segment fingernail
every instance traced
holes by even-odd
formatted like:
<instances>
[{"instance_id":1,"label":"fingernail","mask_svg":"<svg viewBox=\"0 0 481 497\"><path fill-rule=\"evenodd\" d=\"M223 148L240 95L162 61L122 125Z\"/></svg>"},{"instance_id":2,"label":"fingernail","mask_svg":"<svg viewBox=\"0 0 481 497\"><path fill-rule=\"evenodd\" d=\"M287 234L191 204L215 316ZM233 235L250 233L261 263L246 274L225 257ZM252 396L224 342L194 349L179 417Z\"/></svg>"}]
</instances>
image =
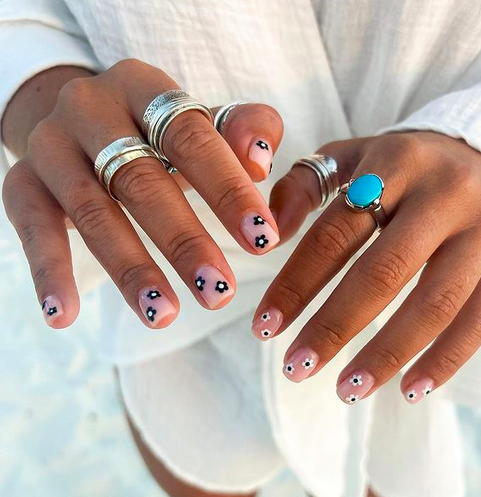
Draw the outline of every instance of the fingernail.
<instances>
[{"instance_id":1,"label":"fingernail","mask_svg":"<svg viewBox=\"0 0 481 497\"><path fill-rule=\"evenodd\" d=\"M367 395L367 394L372 388L374 384L374 377L365 371L356 371L349 376L337 386L337 393L340 399L347 404L352 404L360 400Z\"/></svg>"},{"instance_id":2,"label":"fingernail","mask_svg":"<svg viewBox=\"0 0 481 497\"><path fill-rule=\"evenodd\" d=\"M57 317L63 314L63 308L59 299L54 296L49 296L44 299L41 307L46 322L50 327Z\"/></svg>"},{"instance_id":3,"label":"fingernail","mask_svg":"<svg viewBox=\"0 0 481 497\"><path fill-rule=\"evenodd\" d=\"M252 333L258 338L263 341L265 341L272 337L277 332L281 325L283 320L283 316L281 312L274 308L270 308L261 314L255 320L252 325Z\"/></svg>"},{"instance_id":4,"label":"fingernail","mask_svg":"<svg viewBox=\"0 0 481 497\"><path fill-rule=\"evenodd\" d=\"M210 265L205 265L198 269L195 274L195 283L196 287L203 299L210 308L213 309L217 308L220 304L230 298L234 293L234 289L230 282L225 277L222 272L215 267Z\"/></svg>"},{"instance_id":5,"label":"fingernail","mask_svg":"<svg viewBox=\"0 0 481 497\"><path fill-rule=\"evenodd\" d=\"M153 287L149 287L140 291L139 304L143 314L151 327L157 327L157 325L168 318L170 318L177 314L177 309L173 303L157 288Z\"/></svg>"},{"instance_id":6,"label":"fingernail","mask_svg":"<svg viewBox=\"0 0 481 497\"><path fill-rule=\"evenodd\" d=\"M285 363L283 370L284 375L290 380L297 383L301 382L310 375L317 364L319 360L319 358L317 354L309 348L303 347L296 350L288 359Z\"/></svg>"},{"instance_id":7,"label":"fingernail","mask_svg":"<svg viewBox=\"0 0 481 497\"><path fill-rule=\"evenodd\" d=\"M405 398L409 403L413 404L417 403L432 392L434 387L434 383L432 379L428 378L417 380L405 389L403 393Z\"/></svg>"},{"instance_id":8,"label":"fingernail","mask_svg":"<svg viewBox=\"0 0 481 497\"><path fill-rule=\"evenodd\" d=\"M273 155L272 147L267 141L263 139L255 138L252 142L249 148L248 156L251 161L259 165L266 175L266 176L270 173Z\"/></svg>"},{"instance_id":9,"label":"fingernail","mask_svg":"<svg viewBox=\"0 0 481 497\"><path fill-rule=\"evenodd\" d=\"M258 253L265 253L279 243L279 237L275 230L259 215L255 213L250 213L245 216L241 223L241 231L246 239Z\"/></svg>"}]
</instances>

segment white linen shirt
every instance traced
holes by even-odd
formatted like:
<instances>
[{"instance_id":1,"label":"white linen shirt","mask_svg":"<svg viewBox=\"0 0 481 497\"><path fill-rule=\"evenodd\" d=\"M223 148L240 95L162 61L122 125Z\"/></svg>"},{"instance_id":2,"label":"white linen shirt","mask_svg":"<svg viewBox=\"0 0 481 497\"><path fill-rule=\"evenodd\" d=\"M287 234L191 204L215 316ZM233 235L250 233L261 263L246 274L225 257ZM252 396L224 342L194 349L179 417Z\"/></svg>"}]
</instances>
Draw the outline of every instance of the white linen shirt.
<instances>
[{"instance_id":1,"label":"white linen shirt","mask_svg":"<svg viewBox=\"0 0 481 497\"><path fill-rule=\"evenodd\" d=\"M273 173L259 188L266 197L275 182L286 173L296 158L314 151L328 141L391 131L419 129L433 130L461 139L481 151L481 4L473 0L337 0L242 0L136 0L1 0L0 5L0 114L20 85L35 74L52 66L72 64L100 71L125 58L136 57L161 68L196 98L213 107L238 98L270 104L278 110L285 121L285 137L275 159ZM142 239L173 283L185 310L173 325L158 335L143 327L74 232L71 236L77 280L83 293L96 288L102 307L99 345L106 357L118 365L126 405L153 451L168 459L162 444L158 416L148 417L163 409L162 402L145 401L164 379L164 393L169 388L173 354L192 354L195 347L222 343L227 332L241 339L250 333L244 326L266 287L309 225L290 243L259 259L248 255L238 247L194 192L187 195L202 221L224 251L238 279L238 294L226 309L213 313L200 308L152 243L141 234ZM172 470L191 481L219 491L255 488L279 467L276 448L309 491L317 496L342 496L344 489L343 465L350 453L347 425L368 407L342 405L333 394L337 373L359 347L383 324L414 283L360 336L341 352L321 373L298 386L286 381L281 372L283 353L302 325L336 285L337 277L289 330L276 339L263 344L246 343L223 353L223 360L259 346L262 363L262 394L275 444L263 460L272 459L255 477L246 472L218 474L207 454L203 461L196 460L196 476L181 468L188 465L189 449L168 462ZM374 488L387 497L461 496L456 430L442 429L454 421L451 410L441 397L463 402L480 402L479 353L451 381L415 410L400 403L393 384L399 375L364 405L369 407L368 421L360 432L370 431L371 454L367 459L368 476ZM218 368L206 359L199 367L220 397L230 387L208 372ZM417 443L426 456L426 464L404 457ZM452 467L452 472L440 471L426 483L433 467ZM383 445L385 429L392 434L389 454ZM405 436L406 419L413 415L411 427L411 439ZM183 383L177 388L184 388L190 373L186 369ZM204 436L208 437L213 428L206 424ZM227 424L218 431L235 429Z\"/></svg>"}]
</instances>

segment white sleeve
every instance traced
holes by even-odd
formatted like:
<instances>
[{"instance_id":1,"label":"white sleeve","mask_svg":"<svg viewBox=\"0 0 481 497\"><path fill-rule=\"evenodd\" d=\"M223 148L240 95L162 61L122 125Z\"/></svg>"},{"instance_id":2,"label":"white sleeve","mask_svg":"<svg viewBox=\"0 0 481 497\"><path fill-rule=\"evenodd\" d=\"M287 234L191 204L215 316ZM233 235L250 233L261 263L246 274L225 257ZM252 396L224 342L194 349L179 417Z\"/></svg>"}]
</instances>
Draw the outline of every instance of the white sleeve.
<instances>
[{"instance_id":1,"label":"white sleeve","mask_svg":"<svg viewBox=\"0 0 481 497\"><path fill-rule=\"evenodd\" d=\"M447 94L432 101L400 122L392 126L381 129L377 134L417 130L428 130L444 134L451 137L464 139L472 147L481 152L481 83L467 89Z\"/></svg>"},{"instance_id":2,"label":"white sleeve","mask_svg":"<svg viewBox=\"0 0 481 497\"><path fill-rule=\"evenodd\" d=\"M80 28L63 0L0 0L0 117L2 116L8 103L20 86L36 74L46 69L61 65L73 65L83 67L95 71L101 70L100 65ZM0 168L6 165L0 163Z\"/></svg>"}]
</instances>

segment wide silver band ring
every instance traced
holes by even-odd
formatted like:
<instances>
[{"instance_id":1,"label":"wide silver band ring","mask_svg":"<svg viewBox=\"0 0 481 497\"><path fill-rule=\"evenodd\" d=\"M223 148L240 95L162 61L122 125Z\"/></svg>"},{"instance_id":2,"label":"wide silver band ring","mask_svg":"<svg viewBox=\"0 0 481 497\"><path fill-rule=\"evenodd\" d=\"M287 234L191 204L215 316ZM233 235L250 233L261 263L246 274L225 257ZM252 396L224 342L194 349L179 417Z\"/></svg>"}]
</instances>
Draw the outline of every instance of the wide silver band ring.
<instances>
[{"instance_id":1,"label":"wide silver band ring","mask_svg":"<svg viewBox=\"0 0 481 497\"><path fill-rule=\"evenodd\" d=\"M144 133L147 138L149 143L157 153L164 164L168 172L173 173L177 171L175 167L171 164L163 149L163 143L166 131L175 118L184 112L191 110L195 110L200 111L213 125L214 121L214 117L210 108L199 102L191 97L185 92L181 90L169 90L156 97L149 105L144 113L142 127Z\"/></svg>"},{"instance_id":2,"label":"wide silver band ring","mask_svg":"<svg viewBox=\"0 0 481 497\"><path fill-rule=\"evenodd\" d=\"M321 197L320 204L318 209L322 209L330 203L339 193L340 187L339 182L337 162L332 157L320 154L314 154L303 157L294 163L293 167L304 166L309 168L315 172L318 178L319 182Z\"/></svg>"},{"instance_id":3,"label":"wide silver band ring","mask_svg":"<svg viewBox=\"0 0 481 497\"><path fill-rule=\"evenodd\" d=\"M352 179L340 187L340 192L345 194L345 200L347 205L355 212L369 212L372 216L376 224L376 230L380 231L387 225L387 215L381 203L384 190L384 183L380 177L373 173L366 173L355 179Z\"/></svg>"},{"instance_id":4,"label":"wide silver band ring","mask_svg":"<svg viewBox=\"0 0 481 497\"><path fill-rule=\"evenodd\" d=\"M223 136L223 129L230 113L237 107L242 105L249 104L245 101L236 101L225 105L219 109L215 116L214 121L214 126L219 133Z\"/></svg>"}]
</instances>

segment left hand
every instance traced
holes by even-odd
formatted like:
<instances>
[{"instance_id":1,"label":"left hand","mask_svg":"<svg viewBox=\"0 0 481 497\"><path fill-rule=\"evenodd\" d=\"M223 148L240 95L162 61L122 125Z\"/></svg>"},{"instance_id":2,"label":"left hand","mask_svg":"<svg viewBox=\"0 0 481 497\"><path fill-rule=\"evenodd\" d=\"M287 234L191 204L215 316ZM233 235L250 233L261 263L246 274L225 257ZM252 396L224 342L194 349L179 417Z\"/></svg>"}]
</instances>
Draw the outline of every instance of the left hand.
<instances>
[{"instance_id":1,"label":"left hand","mask_svg":"<svg viewBox=\"0 0 481 497\"><path fill-rule=\"evenodd\" d=\"M297 382L315 374L384 309L427 261L417 285L379 332L369 341L340 374L337 386L338 397L349 404L371 394L434 340L432 344L405 374L400 388L408 401L414 403L448 380L474 353L481 345L481 154L462 141L432 132L412 132L336 142L323 146L319 152L334 157L340 166L340 184L367 173L375 173L383 179L385 186L382 203L389 221L381 233L353 265L323 305L308 322L285 353L285 377ZM285 330L316 295L369 239L375 230L374 218L367 212L356 213L346 205L344 195L339 195L314 223L270 287L259 305L253 327L254 334L263 339L261 331L268 329L271 337ZM312 171L304 167L296 167L277 183L272 192L270 208L277 213L281 239L289 237L297 230L307 214L319 204L319 187Z\"/></svg>"}]
</instances>

